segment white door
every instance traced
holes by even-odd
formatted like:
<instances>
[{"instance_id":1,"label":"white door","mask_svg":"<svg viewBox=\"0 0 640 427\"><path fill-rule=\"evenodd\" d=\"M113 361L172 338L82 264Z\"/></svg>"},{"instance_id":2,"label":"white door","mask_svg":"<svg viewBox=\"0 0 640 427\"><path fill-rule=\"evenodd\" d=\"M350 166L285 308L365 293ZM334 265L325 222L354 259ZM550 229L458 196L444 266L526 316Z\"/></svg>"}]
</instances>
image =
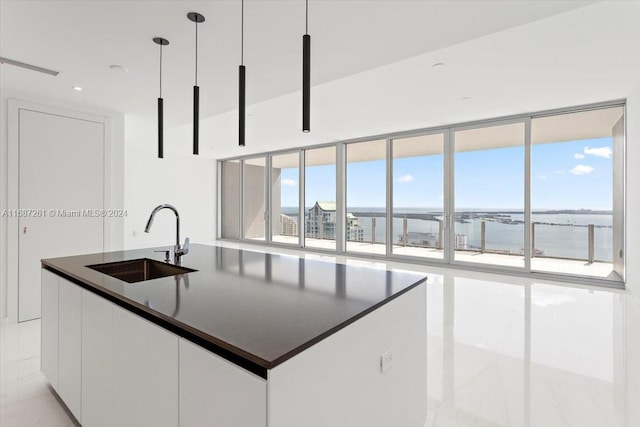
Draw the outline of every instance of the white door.
<instances>
[{"instance_id":1,"label":"white door","mask_svg":"<svg viewBox=\"0 0 640 427\"><path fill-rule=\"evenodd\" d=\"M84 210L99 210L104 208L104 163L105 123L20 108L18 113L19 145L19 185L18 254L18 321L24 321L40 317L40 259L103 251L104 235L104 219L99 215L91 217Z\"/></svg>"}]
</instances>

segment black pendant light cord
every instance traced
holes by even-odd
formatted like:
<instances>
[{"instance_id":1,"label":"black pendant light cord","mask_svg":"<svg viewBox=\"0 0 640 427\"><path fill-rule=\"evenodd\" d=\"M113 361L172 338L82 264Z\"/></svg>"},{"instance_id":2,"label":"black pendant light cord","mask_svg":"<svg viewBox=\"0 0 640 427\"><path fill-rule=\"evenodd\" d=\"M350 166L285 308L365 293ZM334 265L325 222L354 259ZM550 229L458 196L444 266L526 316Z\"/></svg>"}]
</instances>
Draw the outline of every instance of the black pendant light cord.
<instances>
[{"instance_id":1,"label":"black pendant light cord","mask_svg":"<svg viewBox=\"0 0 640 427\"><path fill-rule=\"evenodd\" d=\"M195 86L199 85L198 84L198 24L196 21L195 26Z\"/></svg>"},{"instance_id":2,"label":"black pendant light cord","mask_svg":"<svg viewBox=\"0 0 640 427\"><path fill-rule=\"evenodd\" d=\"M305 0L305 34L308 34L308 0Z\"/></svg>"},{"instance_id":3,"label":"black pendant light cord","mask_svg":"<svg viewBox=\"0 0 640 427\"><path fill-rule=\"evenodd\" d=\"M159 98L162 98L162 44L160 44L160 54L159 77Z\"/></svg>"},{"instance_id":4,"label":"black pendant light cord","mask_svg":"<svg viewBox=\"0 0 640 427\"><path fill-rule=\"evenodd\" d=\"M244 65L244 0L242 0L241 3L241 65Z\"/></svg>"}]
</instances>

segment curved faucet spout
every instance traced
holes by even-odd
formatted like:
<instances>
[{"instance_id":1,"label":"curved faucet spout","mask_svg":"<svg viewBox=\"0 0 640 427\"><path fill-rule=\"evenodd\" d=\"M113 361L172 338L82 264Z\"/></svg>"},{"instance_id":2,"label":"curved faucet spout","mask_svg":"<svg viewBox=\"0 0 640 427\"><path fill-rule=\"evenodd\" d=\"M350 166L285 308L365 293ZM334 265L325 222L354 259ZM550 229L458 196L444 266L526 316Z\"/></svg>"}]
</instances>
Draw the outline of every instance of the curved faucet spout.
<instances>
[{"instance_id":1,"label":"curved faucet spout","mask_svg":"<svg viewBox=\"0 0 640 427\"><path fill-rule=\"evenodd\" d=\"M156 213L163 209L169 209L173 211L176 217L177 221L178 233L177 231L178 239L179 244L179 214L177 210L173 205L169 204L161 204L154 208L148 220L144 232L149 233L151 227Z\"/></svg>"},{"instance_id":2,"label":"curved faucet spout","mask_svg":"<svg viewBox=\"0 0 640 427\"><path fill-rule=\"evenodd\" d=\"M167 209L172 210L176 217L176 243L174 247L174 264L180 264L180 257L188 252L188 239L186 239L185 244L185 248L182 248L180 244L180 219L179 214L177 210L173 205L169 204L161 204L154 208L150 215L148 220L144 232L149 233L151 227L155 216L160 210Z\"/></svg>"}]
</instances>

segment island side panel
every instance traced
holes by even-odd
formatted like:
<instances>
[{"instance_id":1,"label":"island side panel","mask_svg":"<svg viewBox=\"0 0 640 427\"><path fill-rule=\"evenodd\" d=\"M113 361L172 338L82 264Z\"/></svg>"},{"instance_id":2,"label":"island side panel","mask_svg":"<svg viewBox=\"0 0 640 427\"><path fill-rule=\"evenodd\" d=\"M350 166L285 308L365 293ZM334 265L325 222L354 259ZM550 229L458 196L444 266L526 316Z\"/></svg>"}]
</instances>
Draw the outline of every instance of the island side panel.
<instances>
[{"instance_id":1,"label":"island side panel","mask_svg":"<svg viewBox=\"0 0 640 427\"><path fill-rule=\"evenodd\" d=\"M56 391L58 390L58 316L58 288L59 277L51 272L43 269L41 272L42 297L41 304L41 370L47 380Z\"/></svg>"},{"instance_id":2,"label":"island side panel","mask_svg":"<svg viewBox=\"0 0 640 427\"><path fill-rule=\"evenodd\" d=\"M202 348L180 337L180 351L179 355L180 371L179 400L180 427L196 427L210 425L229 427L266 427L267 401L267 386L265 380Z\"/></svg>"},{"instance_id":3,"label":"island side panel","mask_svg":"<svg viewBox=\"0 0 640 427\"><path fill-rule=\"evenodd\" d=\"M295 427L303 425L307 427L386 427L391 426L422 427L426 420L427 385L426 370L426 283L423 283L273 369L268 372L268 427ZM381 357L388 354L391 349L391 365L382 373Z\"/></svg>"}]
</instances>

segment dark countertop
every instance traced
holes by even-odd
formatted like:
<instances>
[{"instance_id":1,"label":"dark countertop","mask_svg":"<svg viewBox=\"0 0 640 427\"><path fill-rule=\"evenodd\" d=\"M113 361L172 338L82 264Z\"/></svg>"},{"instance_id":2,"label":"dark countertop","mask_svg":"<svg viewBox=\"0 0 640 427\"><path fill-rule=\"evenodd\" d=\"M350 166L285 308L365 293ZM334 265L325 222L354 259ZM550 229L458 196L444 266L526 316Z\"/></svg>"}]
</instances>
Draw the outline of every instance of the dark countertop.
<instances>
[{"instance_id":1,"label":"dark countertop","mask_svg":"<svg viewBox=\"0 0 640 427\"><path fill-rule=\"evenodd\" d=\"M99 295L164 327L266 378L266 370L276 366L426 280L424 275L407 272L388 271L305 259L294 256L273 254L193 244L188 255L183 256L183 266L197 270L187 274L134 283L127 283L86 267L95 264L143 258L162 260L165 254L152 252L166 247L84 255L41 260L44 267Z\"/></svg>"}]
</instances>

